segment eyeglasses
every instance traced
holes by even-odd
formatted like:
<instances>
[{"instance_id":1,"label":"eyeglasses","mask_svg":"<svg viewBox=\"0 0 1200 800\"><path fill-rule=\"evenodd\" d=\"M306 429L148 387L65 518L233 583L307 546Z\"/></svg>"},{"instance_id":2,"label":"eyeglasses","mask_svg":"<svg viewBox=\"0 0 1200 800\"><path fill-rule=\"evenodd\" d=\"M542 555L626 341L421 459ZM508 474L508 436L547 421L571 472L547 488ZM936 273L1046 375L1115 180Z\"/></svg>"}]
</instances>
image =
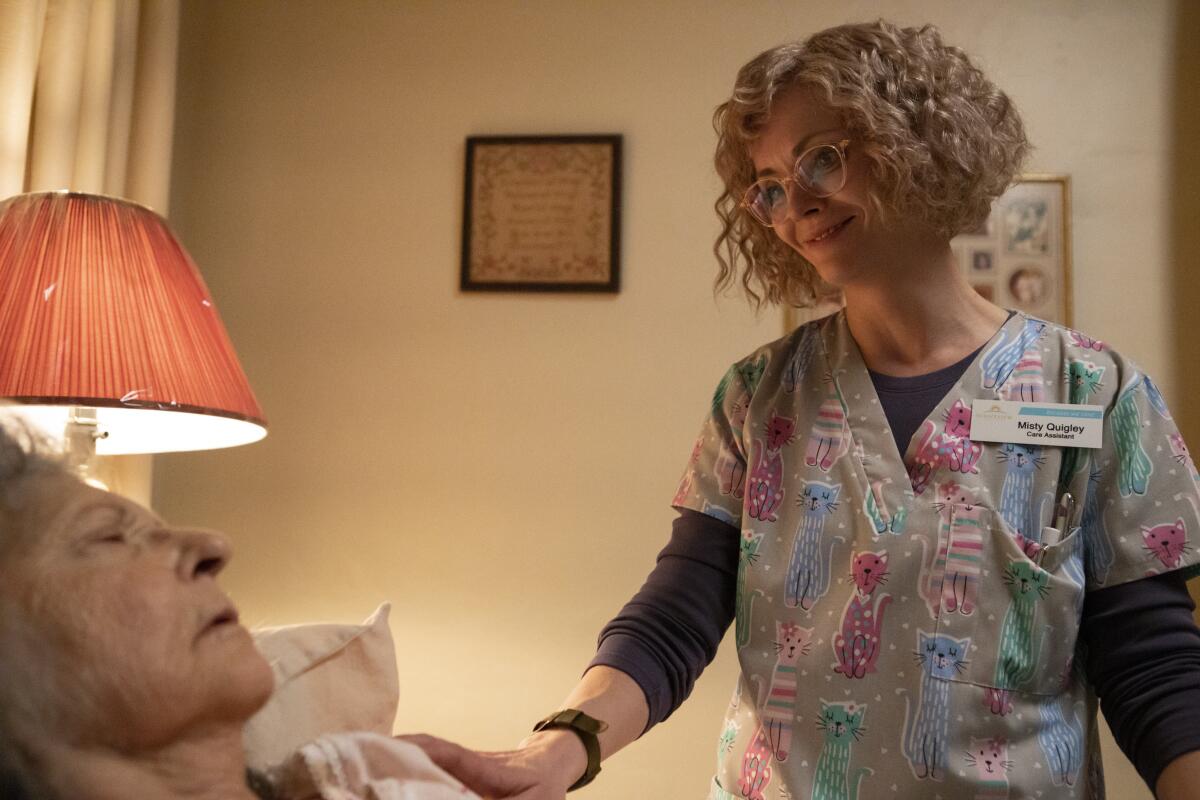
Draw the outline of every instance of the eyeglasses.
<instances>
[{"instance_id":1,"label":"eyeglasses","mask_svg":"<svg viewBox=\"0 0 1200 800\"><path fill-rule=\"evenodd\" d=\"M814 197L829 197L842 189L846 183L845 150L851 140L845 139L835 143L817 145L801 153L794 164L792 176L783 178L768 177L759 180L748 188L740 204L763 225L771 228L787 219L790 204L789 183L795 183Z\"/></svg>"}]
</instances>

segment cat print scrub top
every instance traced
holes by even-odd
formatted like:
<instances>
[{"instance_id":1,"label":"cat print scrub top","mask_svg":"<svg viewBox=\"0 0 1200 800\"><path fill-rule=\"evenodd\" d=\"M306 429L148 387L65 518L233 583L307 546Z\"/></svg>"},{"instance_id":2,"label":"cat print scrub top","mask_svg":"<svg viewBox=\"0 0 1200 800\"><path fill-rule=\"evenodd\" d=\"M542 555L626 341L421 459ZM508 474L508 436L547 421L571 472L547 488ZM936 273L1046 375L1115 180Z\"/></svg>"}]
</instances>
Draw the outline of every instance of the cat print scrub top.
<instances>
[{"instance_id":1,"label":"cat print scrub top","mask_svg":"<svg viewBox=\"0 0 1200 800\"><path fill-rule=\"evenodd\" d=\"M673 504L723 519L741 530L734 637L742 670L720 734L710 798L849 800L860 798L1103 798L1095 693L1087 685L1075 644L1085 592L1196 565L1200 515L1199 476L1164 401L1149 377L1102 342L1018 312L1009 318L916 433L902 459L843 311L802 327L735 364L722 379ZM1078 449L970 441L971 401L977 398L1103 405L1105 409L1102 449ZM1061 531L1051 529L1060 476L1078 503Z\"/></svg>"}]
</instances>

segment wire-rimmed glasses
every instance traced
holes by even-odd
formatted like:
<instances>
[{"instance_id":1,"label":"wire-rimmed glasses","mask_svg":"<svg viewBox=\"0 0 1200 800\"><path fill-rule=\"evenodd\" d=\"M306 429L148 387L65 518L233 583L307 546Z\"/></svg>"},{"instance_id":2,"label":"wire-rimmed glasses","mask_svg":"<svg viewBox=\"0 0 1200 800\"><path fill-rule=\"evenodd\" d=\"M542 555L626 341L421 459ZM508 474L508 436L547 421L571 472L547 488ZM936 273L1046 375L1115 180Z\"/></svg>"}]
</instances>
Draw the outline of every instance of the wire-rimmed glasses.
<instances>
[{"instance_id":1,"label":"wire-rimmed glasses","mask_svg":"<svg viewBox=\"0 0 1200 800\"><path fill-rule=\"evenodd\" d=\"M766 177L757 181L747 189L741 204L754 218L767 227L773 227L786 219L789 211L790 199L788 184L793 183L815 197L828 197L841 190L846 183L845 151L851 139L844 139L838 142L818 145L801 152L795 163L792 175L784 178Z\"/></svg>"}]
</instances>

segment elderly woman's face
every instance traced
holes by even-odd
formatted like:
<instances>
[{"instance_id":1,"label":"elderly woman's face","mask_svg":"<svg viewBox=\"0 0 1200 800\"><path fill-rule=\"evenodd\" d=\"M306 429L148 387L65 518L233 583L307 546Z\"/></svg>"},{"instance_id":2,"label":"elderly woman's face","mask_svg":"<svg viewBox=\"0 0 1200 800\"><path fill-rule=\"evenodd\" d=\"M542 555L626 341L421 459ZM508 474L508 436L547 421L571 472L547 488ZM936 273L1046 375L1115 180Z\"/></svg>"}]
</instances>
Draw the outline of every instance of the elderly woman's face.
<instances>
[{"instance_id":1,"label":"elderly woman's face","mask_svg":"<svg viewBox=\"0 0 1200 800\"><path fill-rule=\"evenodd\" d=\"M194 726L247 719L270 696L272 675L215 579L230 556L227 540L211 532L171 528L147 510L130 501L62 476L33 476L18 484L22 509L16 514L22 542L0 575L0 598L25 620L24 653L48 680L50 702L69 707L59 709L63 727L57 735L132 749L152 748L174 741Z\"/></svg>"}]
</instances>

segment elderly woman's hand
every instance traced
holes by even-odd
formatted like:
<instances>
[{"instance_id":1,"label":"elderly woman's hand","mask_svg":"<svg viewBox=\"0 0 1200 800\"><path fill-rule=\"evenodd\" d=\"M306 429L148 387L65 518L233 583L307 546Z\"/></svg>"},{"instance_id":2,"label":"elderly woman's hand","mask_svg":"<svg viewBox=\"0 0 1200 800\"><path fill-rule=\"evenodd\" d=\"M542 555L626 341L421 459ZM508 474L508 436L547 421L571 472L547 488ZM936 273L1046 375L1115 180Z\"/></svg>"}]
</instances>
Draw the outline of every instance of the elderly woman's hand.
<instances>
[{"instance_id":1,"label":"elderly woman's hand","mask_svg":"<svg viewBox=\"0 0 1200 800\"><path fill-rule=\"evenodd\" d=\"M487 800L564 800L567 790L584 772L587 764L586 753L578 737L570 731L554 730L531 735L516 750L496 752L474 751L445 740L422 734L396 737L420 746L436 764Z\"/></svg>"}]
</instances>

